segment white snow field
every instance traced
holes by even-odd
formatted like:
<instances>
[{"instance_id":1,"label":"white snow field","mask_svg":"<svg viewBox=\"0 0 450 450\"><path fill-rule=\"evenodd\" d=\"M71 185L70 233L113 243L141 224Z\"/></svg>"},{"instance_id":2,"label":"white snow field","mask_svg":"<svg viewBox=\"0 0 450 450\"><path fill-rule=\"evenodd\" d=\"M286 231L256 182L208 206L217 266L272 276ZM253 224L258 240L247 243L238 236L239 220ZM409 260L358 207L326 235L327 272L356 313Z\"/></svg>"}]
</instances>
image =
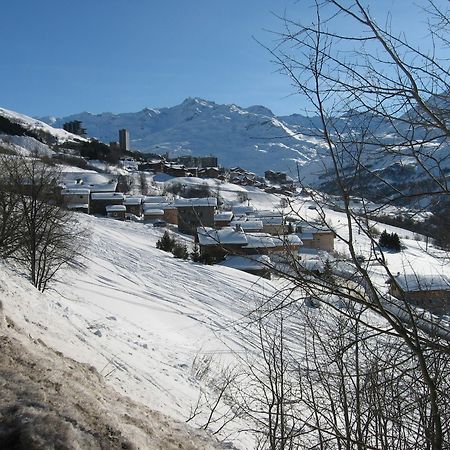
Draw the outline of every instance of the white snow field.
<instances>
[{"instance_id":1,"label":"white snow field","mask_svg":"<svg viewBox=\"0 0 450 450\"><path fill-rule=\"evenodd\" d=\"M128 223L78 214L78 221L89 229L86 249L80 249L83 255L83 265L64 272L54 290L41 294L35 291L25 279L11 269L3 266L0 270L0 291L6 315L23 328L35 339L40 339L54 349L75 360L94 366L118 392L128 395L131 399L183 421L188 417L199 396L199 384L194 375L204 360L208 361L212 355L225 364L233 359L233 352L244 352L246 346L240 326L247 312L253 308L260 298L273 295L276 289L266 280L232 269L203 265L174 259L172 255L156 249L154 245L163 232L141 223Z\"/></svg>"}]
</instances>

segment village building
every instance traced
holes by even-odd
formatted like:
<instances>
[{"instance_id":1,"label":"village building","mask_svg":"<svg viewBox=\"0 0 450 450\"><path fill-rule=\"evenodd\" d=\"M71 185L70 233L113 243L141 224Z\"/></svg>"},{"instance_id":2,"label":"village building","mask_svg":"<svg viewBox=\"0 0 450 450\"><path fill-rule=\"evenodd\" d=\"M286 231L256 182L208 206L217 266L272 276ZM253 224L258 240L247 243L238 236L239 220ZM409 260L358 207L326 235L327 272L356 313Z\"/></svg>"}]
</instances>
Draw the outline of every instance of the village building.
<instances>
[{"instance_id":1,"label":"village building","mask_svg":"<svg viewBox=\"0 0 450 450\"><path fill-rule=\"evenodd\" d=\"M390 286L389 293L399 299L404 300L414 305L428 310L434 313L441 314L450 314L450 278L442 275L424 275L412 273L410 274L400 274L392 278L389 282Z\"/></svg>"},{"instance_id":2,"label":"village building","mask_svg":"<svg viewBox=\"0 0 450 450\"><path fill-rule=\"evenodd\" d=\"M155 202L149 202L143 204L144 217L144 222L150 222L156 220L163 220L168 223L176 225L178 224L178 211L174 204L169 202L163 197L151 197ZM156 213L150 211L155 210L162 211L162 217L156 217ZM157 198L165 201L160 202L156 202ZM150 198L146 197L148 199Z\"/></svg>"},{"instance_id":3,"label":"village building","mask_svg":"<svg viewBox=\"0 0 450 450\"><path fill-rule=\"evenodd\" d=\"M164 215L163 219L168 223L176 225L178 225L178 211L174 204L169 204L165 206L164 205L163 212L164 210Z\"/></svg>"},{"instance_id":4,"label":"village building","mask_svg":"<svg viewBox=\"0 0 450 450\"><path fill-rule=\"evenodd\" d=\"M242 254L242 247L248 244L247 237L242 230L237 230L234 228L225 228L217 230L207 227L199 227L197 230L197 236L201 255L207 257L218 259L222 259L226 254Z\"/></svg>"},{"instance_id":5,"label":"village building","mask_svg":"<svg viewBox=\"0 0 450 450\"><path fill-rule=\"evenodd\" d=\"M119 220L125 220L126 208L124 205L107 205L105 208L107 217Z\"/></svg>"},{"instance_id":6,"label":"village building","mask_svg":"<svg viewBox=\"0 0 450 450\"><path fill-rule=\"evenodd\" d=\"M144 199L140 196L126 196L123 202L123 204L126 208L126 212L128 216L135 215L133 216L141 217L143 210L143 206L142 200Z\"/></svg>"},{"instance_id":7,"label":"village building","mask_svg":"<svg viewBox=\"0 0 450 450\"><path fill-rule=\"evenodd\" d=\"M73 187L75 188L63 189L61 190L61 194L64 206L68 209L89 214L90 200L90 190L86 188L78 187Z\"/></svg>"},{"instance_id":8,"label":"village building","mask_svg":"<svg viewBox=\"0 0 450 450\"><path fill-rule=\"evenodd\" d=\"M233 206L232 209L232 213L237 217L247 216L251 215L255 213L255 210L253 206L246 206L240 205L238 206Z\"/></svg>"},{"instance_id":9,"label":"village building","mask_svg":"<svg viewBox=\"0 0 450 450\"><path fill-rule=\"evenodd\" d=\"M239 227L245 232L263 232L263 222L260 220L252 220L250 217L249 219L241 220L233 220L230 224L231 227Z\"/></svg>"},{"instance_id":10,"label":"village building","mask_svg":"<svg viewBox=\"0 0 450 450\"><path fill-rule=\"evenodd\" d=\"M280 238L275 237L267 233L247 233L239 226L218 229L199 227L197 231L200 253L204 256L220 259L229 254L236 255L279 254L289 254L296 255L302 243L297 235L287 235Z\"/></svg>"},{"instance_id":11,"label":"village building","mask_svg":"<svg viewBox=\"0 0 450 450\"><path fill-rule=\"evenodd\" d=\"M288 231L289 226L285 222L283 215L277 214L272 214L268 216L257 216L260 221L262 222L263 226L263 231L272 235L278 236L286 234Z\"/></svg>"},{"instance_id":12,"label":"village building","mask_svg":"<svg viewBox=\"0 0 450 450\"><path fill-rule=\"evenodd\" d=\"M138 165L138 171L147 171L156 173L160 173L164 171L164 166L165 162L162 160L154 160L148 162L142 163Z\"/></svg>"},{"instance_id":13,"label":"village building","mask_svg":"<svg viewBox=\"0 0 450 450\"><path fill-rule=\"evenodd\" d=\"M91 193L90 206L90 214L97 214L106 215L106 206L115 205L123 205L125 194L116 192L97 192L95 193Z\"/></svg>"},{"instance_id":14,"label":"village building","mask_svg":"<svg viewBox=\"0 0 450 450\"><path fill-rule=\"evenodd\" d=\"M306 226L300 226L300 232L296 232L302 241L305 248L311 248L325 251L331 253L334 251L334 247L335 233L331 230L325 228ZM297 226L297 231L299 228Z\"/></svg>"},{"instance_id":15,"label":"village building","mask_svg":"<svg viewBox=\"0 0 450 450\"><path fill-rule=\"evenodd\" d=\"M223 211L214 215L214 228L218 229L230 226L230 222L231 222L234 216L234 214L230 211Z\"/></svg>"},{"instance_id":16,"label":"village building","mask_svg":"<svg viewBox=\"0 0 450 450\"><path fill-rule=\"evenodd\" d=\"M195 235L199 226L208 227L214 227L214 215L217 204L217 199L214 197L207 197L205 198L182 198L175 200L175 206L178 211L178 228L180 232L188 234Z\"/></svg>"},{"instance_id":17,"label":"village building","mask_svg":"<svg viewBox=\"0 0 450 450\"><path fill-rule=\"evenodd\" d=\"M151 208L149 209L145 209L144 212L144 223L154 223L155 221L159 221L164 220L165 222L164 215L164 210L155 208Z\"/></svg>"}]
</instances>

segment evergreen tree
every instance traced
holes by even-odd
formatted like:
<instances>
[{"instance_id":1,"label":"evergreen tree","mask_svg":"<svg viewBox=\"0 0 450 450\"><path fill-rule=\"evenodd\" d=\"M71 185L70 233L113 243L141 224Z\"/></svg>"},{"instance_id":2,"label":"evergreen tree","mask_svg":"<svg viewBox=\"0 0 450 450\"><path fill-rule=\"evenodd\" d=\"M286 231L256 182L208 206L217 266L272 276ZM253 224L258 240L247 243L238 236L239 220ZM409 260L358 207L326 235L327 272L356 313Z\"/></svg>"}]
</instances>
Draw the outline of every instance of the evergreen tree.
<instances>
[{"instance_id":1,"label":"evergreen tree","mask_svg":"<svg viewBox=\"0 0 450 450\"><path fill-rule=\"evenodd\" d=\"M173 249L176 243L175 239L173 239L170 235L168 231L165 231L163 236L158 240L156 244L156 248L167 252L171 252Z\"/></svg>"}]
</instances>

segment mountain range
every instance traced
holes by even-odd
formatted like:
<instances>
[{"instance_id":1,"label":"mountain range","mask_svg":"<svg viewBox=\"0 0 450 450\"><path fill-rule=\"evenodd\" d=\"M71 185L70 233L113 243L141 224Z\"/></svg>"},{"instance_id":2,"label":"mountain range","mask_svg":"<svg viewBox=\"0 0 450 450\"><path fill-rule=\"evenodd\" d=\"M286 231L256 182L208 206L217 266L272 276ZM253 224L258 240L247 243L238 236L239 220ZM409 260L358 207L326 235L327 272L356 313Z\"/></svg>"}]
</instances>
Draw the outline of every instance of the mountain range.
<instances>
[{"instance_id":1,"label":"mountain range","mask_svg":"<svg viewBox=\"0 0 450 450\"><path fill-rule=\"evenodd\" d=\"M312 174L312 163L318 171L319 167L316 163L321 157L322 140L312 137L314 121L299 115L276 117L269 108L258 105L245 108L235 105L222 105L198 98L189 98L174 107L154 109L146 108L139 112L116 114L111 113L93 114L86 112L60 118L46 117L40 119L54 127L62 127L66 121L80 120L90 136L105 142L118 141L118 129L125 128L130 132L131 149L149 153L168 154L172 157L184 154L199 156L212 154L218 156L220 165L230 167L238 165L262 175L268 169L286 171L297 178L297 164L301 167L308 166L308 175Z\"/></svg>"}]
</instances>

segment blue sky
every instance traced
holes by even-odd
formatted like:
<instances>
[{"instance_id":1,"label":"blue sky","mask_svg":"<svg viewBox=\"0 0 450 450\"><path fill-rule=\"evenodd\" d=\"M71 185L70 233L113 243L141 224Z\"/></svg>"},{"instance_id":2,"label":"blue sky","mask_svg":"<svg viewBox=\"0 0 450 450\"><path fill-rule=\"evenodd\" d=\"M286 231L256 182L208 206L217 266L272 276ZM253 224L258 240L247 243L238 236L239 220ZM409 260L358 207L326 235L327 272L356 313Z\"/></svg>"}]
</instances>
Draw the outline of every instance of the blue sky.
<instances>
[{"instance_id":1,"label":"blue sky","mask_svg":"<svg viewBox=\"0 0 450 450\"><path fill-rule=\"evenodd\" d=\"M53 115L61 116L83 111L100 112L131 112L147 107L174 106L187 97L200 97L220 103L235 103L242 106L263 104L278 114L301 113L304 105L294 96L288 80L277 72L267 51L258 44L253 37L270 46L274 38L266 29L277 30L281 25L272 13L283 15L285 10L289 16L304 19L311 13L302 0L80 0L17 0L2 4L2 25L0 29L0 53L3 63L0 72L0 106L34 116ZM411 15L407 0L380 0L374 3L380 15L389 10L399 13L403 24L411 24L421 18Z\"/></svg>"}]
</instances>

